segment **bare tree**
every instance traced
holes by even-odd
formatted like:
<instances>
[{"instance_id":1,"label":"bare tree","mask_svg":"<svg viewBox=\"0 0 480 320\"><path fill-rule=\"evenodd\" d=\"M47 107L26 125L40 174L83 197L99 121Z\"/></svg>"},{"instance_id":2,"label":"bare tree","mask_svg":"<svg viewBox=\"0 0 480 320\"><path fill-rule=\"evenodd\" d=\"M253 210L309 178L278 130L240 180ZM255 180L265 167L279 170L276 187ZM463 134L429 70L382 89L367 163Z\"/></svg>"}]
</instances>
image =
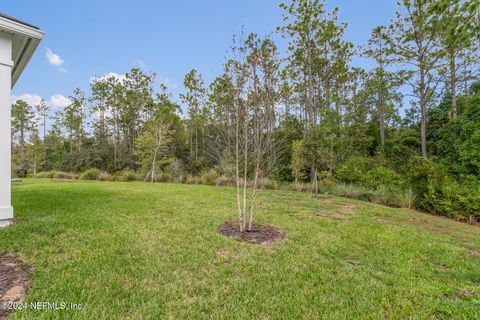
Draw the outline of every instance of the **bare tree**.
<instances>
[{"instance_id":1,"label":"bare tree","mask_svg":"<svg viewBox=\"0 0 480 320\"><path fill-rule=\"evenodd\" d=\"M276 160L278 151L277 142L272 139L273 130L277 121L277 106L280 98L279 91L279 65L276 47L270 39L261 40L254 34L250 34L245 41L240 41L239 45L233 46L232 50L234 57L225 64L226 74L224 78L230 80L230 85L222 87L228 88L231 98L225 100L230 102L232 106L226 106L224 110L227 114L220 140L216 145L221 147L221 156L230 160L232 164L236 185L236 199L240 232L252 231L260 181L271 174Z\"/></svg>"}]
</instances>

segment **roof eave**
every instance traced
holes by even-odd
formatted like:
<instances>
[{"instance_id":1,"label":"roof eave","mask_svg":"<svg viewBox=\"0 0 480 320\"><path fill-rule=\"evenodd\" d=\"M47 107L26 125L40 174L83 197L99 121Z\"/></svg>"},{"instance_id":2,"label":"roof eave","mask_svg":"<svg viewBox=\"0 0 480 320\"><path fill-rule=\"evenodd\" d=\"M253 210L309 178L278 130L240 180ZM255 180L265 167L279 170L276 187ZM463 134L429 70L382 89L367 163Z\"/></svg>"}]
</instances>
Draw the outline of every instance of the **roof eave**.
<instances>
[{"instance_id":1,"label":"roof eave","mask_svg":"<svg viewBox=\"0 0 480 320\"><path fill-rule=\"evenodd\" d=\"M12 58L14 65L12 72L12 87L13 87L33 55L40 42L44 36L44 32L25 24L0 16L0 31L6 32L22 38L22 45L17 52L12 52Z\"/></svg>"}]
</instances>

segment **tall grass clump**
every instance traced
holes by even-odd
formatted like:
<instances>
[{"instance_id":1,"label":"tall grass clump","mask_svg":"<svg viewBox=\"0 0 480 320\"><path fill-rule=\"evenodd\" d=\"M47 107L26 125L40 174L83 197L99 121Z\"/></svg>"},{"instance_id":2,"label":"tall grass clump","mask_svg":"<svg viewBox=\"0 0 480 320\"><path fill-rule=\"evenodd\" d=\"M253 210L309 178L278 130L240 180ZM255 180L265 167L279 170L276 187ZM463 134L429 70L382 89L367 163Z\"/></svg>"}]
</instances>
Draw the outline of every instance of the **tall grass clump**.
<instances>
[{"instance_id":1,"label":"tall grass clump","mask_svg":"<svg viewBox=\"0 0 480 320\"><path fill-rule=\"evenodd\" d=\"M399 206L399 207L404 208L413 209L414 207L415 199L415 195L414 195L412 190L410 189L404 189L404 190L397 192L396 197L397 195L397 202Z\"/></svg>"},{"instance_id":2,"label":"tall grass clump","mask_svg":"<svg viewBox=\"0 0 480 320\"><path fill-rule=\"evenodd\" d=\"M99 169L93 168L85 171L80 175L80 179L83 180L98 180L100 173Z\"/></svg>"}]
</instances>

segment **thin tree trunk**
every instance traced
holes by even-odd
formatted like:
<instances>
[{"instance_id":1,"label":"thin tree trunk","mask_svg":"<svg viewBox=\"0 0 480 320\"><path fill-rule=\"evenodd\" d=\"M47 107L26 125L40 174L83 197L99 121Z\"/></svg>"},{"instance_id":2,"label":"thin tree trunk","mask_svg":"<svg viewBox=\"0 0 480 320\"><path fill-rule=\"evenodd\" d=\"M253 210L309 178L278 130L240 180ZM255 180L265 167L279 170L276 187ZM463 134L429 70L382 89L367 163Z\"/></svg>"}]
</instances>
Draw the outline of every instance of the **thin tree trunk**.
<instances>
[{"instance_id":1,"label":"thin tree trunk","mask_svg":"<svg viewBox=\"0 0 480 320\"><path fill-rule=\"evenodd\" d=\"M455 56L453 48L450 48L449 52L449 56L450 64L449 62L450 74L450 83L451 105L451 117L454 121L455 120L457 119L457 108L456 87L456 73Z\"/></svg>"},{"instance_id":2,"label":"thin tree trunk","mask_svg":"<svg viewBox=\"0 0 480 320\"><path fill-rule=\"evenodd\" d=\"M420 70L420 107L421 117L420 121L421 129L420 127L421 143L421 147L422 157L427 157L426 135L427 117L426 113L427 109L427 103L426 99L427 91L426 93L427 88L425 88L425 72L424 68L421 63Z\"/></svg>"},{"instance_id":3,"label":"thin tree trunk","mask_svg":"<svg viewBox=\"0 0 480 320\"><path fill-rule=\"evenodd\" d=\"M238 219L240 232L244 231L243 230L242 215L241 203L240 186L240 108L239 103L237 100L235 109L236 115L235 140L235 153L236 187L236 195L237 201Z\"/></svg>"},{"instance_id":4,"label":"thin tree trunk","mask_svg":"<svg viewBox=\"0 0 480 320\"><path fill-rule=\"evenodd\" d=\"M35 152L34 156L33 171L33 178L36 179L37 171L37 156L36 151L37 153L36 146L34 152Z\"/></svg>"},{"instance_id":5,"label":"thin tree trunk","mask_svg":"<svg viewBox=\"0 0 480 320\"><path fill-rule=\"evenodd\" d=\"M379 121L380 133L381 145L384 146L385 140L385 99L384 95L386 90L383 75L384 70L383 63L380 67L381 75L380 79L381 87L379 99Z\"/></svg>"},{"instance_id":6,"label":"thin tree trunk","mask_svg":"<svg viewBox=\"0 0 480 320\"><path fill-rule=\"evenodd\" d=\"M25 168L25 140L24 125L22 121L21 125L20 134L20 154L21 170L23 171Z\"/></svg>"},{"instance_id":7,"label":"thin tree trunk","mask_svg":"<svg viewBox=\"0 0 480 320\"><path fill-rule=\"evenodd\" d=\"M245 229L246 225L246 217L247 199L248 167L248 109L248 105L245 105L246 111L245 109L244 122L244 167L243 190L243 197L242 220L242 231Z\"/></svg>"},{"instance_id":8,"label":"thin tree trunk","mask_svg":"<svg viewBox=\"0 0 480 320\"><path fill-rule=\"evenodd\" d=\"M43 116L43 146L44 158L45 160L47 156L46 141L46 112L44 109Z\"/></svg>"},{"instance_id":9,"label":"thin tree trunk","mask_svg":"<svg viewBox=\"0 0 480 320\"><path fill-rule=\"evenodd\" d=\"M250 210L250 214L249 221L248 230L252 230L252 228L254 212L255 205L257 193L257 189L259 174L259 170L258 165L255 171L255 176L254 181L252 198Z\"/></svg>"}]
</instances>

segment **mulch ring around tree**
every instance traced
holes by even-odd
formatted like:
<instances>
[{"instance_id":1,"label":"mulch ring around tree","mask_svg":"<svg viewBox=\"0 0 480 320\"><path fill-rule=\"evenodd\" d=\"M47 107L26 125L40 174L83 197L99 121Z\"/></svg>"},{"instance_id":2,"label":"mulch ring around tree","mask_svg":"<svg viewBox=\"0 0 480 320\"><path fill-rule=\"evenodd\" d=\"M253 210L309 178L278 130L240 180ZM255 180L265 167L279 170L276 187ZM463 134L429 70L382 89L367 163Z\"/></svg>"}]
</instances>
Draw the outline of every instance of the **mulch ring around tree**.
<instances>
[{"instance_id":1,"label":"mulch ring around tree","mask_svg":"<svg viewBox=\"0 0 480 320\"><path fill-rule=\"evenodd\" d=\"M219 233L227 237L235 238L240 241L245 242L258 244L265 245L269 245L284 239L284 234L277 228L270 225L260 226L252 223L252 230L240 232L238 222L232 221L227 221L220 226L218 230Z\"/></svg>"},{"instance_id":2,"label":"mulch ring around tree","mask_svg":"<svg viewBox=\"0 0 480 320\"><path fill-rule=\"evenodd\" d=\"M0 319L5 319L9 314L13 312L13 305L16 303L22 302L28 292L28 288L31 280L30 277L30 267L26 264L18 259L14 254L0 254Z\"/></svg>"}]
</instances>

